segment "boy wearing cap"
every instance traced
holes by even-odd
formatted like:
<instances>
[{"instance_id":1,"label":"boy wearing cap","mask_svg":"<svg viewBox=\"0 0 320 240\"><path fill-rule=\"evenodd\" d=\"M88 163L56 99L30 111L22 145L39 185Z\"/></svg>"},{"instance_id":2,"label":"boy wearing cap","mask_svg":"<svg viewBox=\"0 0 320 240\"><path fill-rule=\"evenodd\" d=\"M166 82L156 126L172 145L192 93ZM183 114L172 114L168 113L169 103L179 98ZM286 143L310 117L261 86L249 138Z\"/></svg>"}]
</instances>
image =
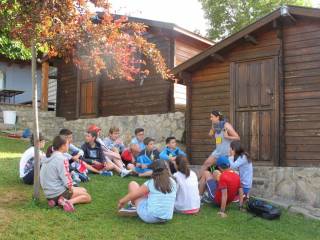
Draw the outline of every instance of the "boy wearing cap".
<instances>
[{"instance_id":1,"label":"boy wearing cap","mask_svg":"<svg viewBox=\"0 0 320 240\"><path fill-rule=\"evenodd\" d=\"M124 177L130 174L131 172L131 170L127 170L124 166L123 162L122 162L120 154L112 151L105 145L104 141L100 138L101 128L93 124L88 127L88 132L95 132L97 136L95 141L100 144L101 149L105 159L106 159L106 162L110 169L112 169L119 173L121 177Z\"/></svg>"},{"instance_id":2,"label":"boy wearing cap","mask_svg":"<svg viewBox=\"0 0 320 240\"><path fill-rule=\"evenodd\" d=\"M240 183L240 178L237 173L230 169L230 164L229 160L227 156L220 156L217 160L217 166L219 170L217 170L212 173L208 171L204 172L205 185L199 184L199 191L201 196L204 192L206 188L207 189L210 201L221 207L218 213L221 217L227 217L227 214L225 212L226 206L235 199L235 198L239 193L239 205L241 210L243 203L243 190Z\"/></svg>"}]
</instances>

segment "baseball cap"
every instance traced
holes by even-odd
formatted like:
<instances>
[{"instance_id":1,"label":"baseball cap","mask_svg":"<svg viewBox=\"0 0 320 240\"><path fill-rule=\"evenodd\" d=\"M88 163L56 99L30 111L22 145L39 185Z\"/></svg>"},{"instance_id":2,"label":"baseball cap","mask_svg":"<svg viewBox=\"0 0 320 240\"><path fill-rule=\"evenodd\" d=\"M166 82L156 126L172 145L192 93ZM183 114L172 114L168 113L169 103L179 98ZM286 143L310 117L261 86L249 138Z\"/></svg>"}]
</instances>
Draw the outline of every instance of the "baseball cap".
<instances>
[{"instance_id":1,"label":"baseball cap","mask_svg":"<svg viewBox=\"0 0 320 240\"><path fill-rule=\"evenodd\" d=\"M224 169L226 169L230 167L230 164L228 156L220 156L217 160L216 165L221 168Z\"/></svg>"},{"instance_id":2,"label":"baseball cap","mask_svg":"<svg viewBox=\"0 0 320 240\"><path fill-rule=\"evenodd\" d=\"M97 132L97 134L100 130L101 132L101 128L100 128L94 124L91 125L90 124L87 130L89 132Z\"/></svg>"}]
</instances>

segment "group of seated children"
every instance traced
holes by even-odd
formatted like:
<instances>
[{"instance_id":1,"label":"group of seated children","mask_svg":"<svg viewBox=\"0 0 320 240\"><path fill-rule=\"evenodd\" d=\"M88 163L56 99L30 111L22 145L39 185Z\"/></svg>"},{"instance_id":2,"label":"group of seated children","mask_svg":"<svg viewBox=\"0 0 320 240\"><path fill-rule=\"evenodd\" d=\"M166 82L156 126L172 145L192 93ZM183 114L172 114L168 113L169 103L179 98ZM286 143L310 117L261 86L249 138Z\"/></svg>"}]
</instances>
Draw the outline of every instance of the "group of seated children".
<instances>
[{"instance_id":1,"label":"group of seated children","mask_svg":"<svg viewBox=\"0 0 320 240\"><path fill-rule=\"evenodd\" d=\"M220 207L219 215L225 218L225 206L239 196L240 208L243 204L243 192L248 195L252 184L252 164L238 140L231 143L230 158L221 155L216 162L216 170L212 172L206 170L199 182L196 174L190 169L186 155L177 145L175 137L167 137L165 146L161 152L155 147L155 140L149 137L144 137L144 131L141 127L135 130L135 135L127 149L119 137L119 128L110 128L108 138L100 139L101 129L92 124L88 129L85 138L85 142L79 149L72 144L72 131L63 128L54 139L52 146L48 147L47 154L40 152L41 161L40 182L50 207L59 205L66 211L74 211L74 204L91 202L91 198L87 191L78 185L80 181L89 181L88 172L99 174L105 176L112 176L114 171L122 177L129 175L136 175L142 177L152 177L141 186L134 182L129 183L127 195L118 201L119 213L125 215L136 214L144 221L148 223L163 222L172 219L174 211L186 214L194 214L200 211L200 200L212 202ZM27 184L33 184L34 145L38 144L39 148L43 148L45 143L42 134L36 144L31 137L31 146L23 155L20 162L20 178ZM234 170L240 171L238 175Z\"/></svg>"}]
</instances>

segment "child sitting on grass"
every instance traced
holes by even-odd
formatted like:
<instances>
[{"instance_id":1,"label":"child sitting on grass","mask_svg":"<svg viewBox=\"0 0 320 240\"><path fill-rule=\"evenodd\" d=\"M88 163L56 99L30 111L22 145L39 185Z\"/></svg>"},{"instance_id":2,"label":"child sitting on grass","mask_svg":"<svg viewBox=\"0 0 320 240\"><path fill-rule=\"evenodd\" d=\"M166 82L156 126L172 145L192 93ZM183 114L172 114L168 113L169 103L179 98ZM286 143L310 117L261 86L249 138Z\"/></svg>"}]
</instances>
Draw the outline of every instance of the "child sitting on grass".
<instances>
[{"instance_id":1,"label":"child sitting on grass","mask_svg":"<svg viewBox=\"0 0 320 240\"><path fill-rule=\"evenodd\" d=\"M121 139L120 138L120 129L117 127L111 127L109 130L109 135L108 137L104 139L104 142L107 148L108 148L114 152L122 154L121 153L124 151L125 147Z\"/></svg>"},{"instance_id":2,"label":"child sitting on grass","mask_svg":"<svg viewBox=\"0 0 320 240\"><path fill-rule=\"evenodd\" d=\"M19 166L20 178L24 183L29 185L33 185L34 181L34 145L35 145L34 141L34 137L32 134L30 140L31 145L23 154L21 158ZM39 137L39 141L37 144L39 148L40 149L44 149L45 141L44 137L40 132ZM46 159L45 158L45 154L40 150L40 160Z\"/></svg>"},{"instance_id":3,"label":"child sitting on grass","mask_svg":"<svg viewBox=\"0 0 320 240\"><path fill-rule=\"evenodd\" d=\"M166 140L166 145L167 145L162 151L160 154L160 159L162 159L170 162L169 163L170 170L172 174L176 172L177 171L176 162L176 157L179 155L186 157L186 154L178 147L177 146L176 138L174 137L168 137Z\"/></svg>"},{"instance_id":4,"label":"child sitting on grass","mask_svg":"<svg viewBox=\"0 0 320 240\"><path fill-rule=\"evenodd\" d=\"M175 204L175 211L185 214L194 214L199 212L200 208L200 199L198 187L198 179L196 174L189 168L189 164L187 158L181 155L178 155L175 160L178 172L174 173L173 175L177 183L177 194Z\"/></svg>"},{"instance_id":5,"label":"child sitting on grass","mask_svg":"<svg viewBox=\"0 0 320 240\"><path fill-rule=\"evenodd\" d=\"M123 162L122 162L120 154L118 152L114 152L106 146L104 141L100 138L101 128L93 124L88 127L88 132L95 132L97 136L96 139L96 143L97 141L99 145L100 144L102 151L103 154L109 167L113 169L120 174L121 177L124 177L130 174L132 172L131 171L126 169L124 166Z\"/></svg>"},{"instance_id":6,"label":"child sitting on grass","mask_svg":"<svg viewBox=\"0 0 320 240\"><path fill-rule=\"evenodd\" d=\"M58 204L59 206L63 207L64 211L71 212L75 210L73 205L80 203L89 203L91 200L91 196L87 192L85 188L72 186L72 180L71 176L69 172L69 162L64 153L68 152L68 141L64 138L59 135L54 138L53 143L53 147L57 150L53 152L51 156L43 161L42 166L40 172L40 182L43 189L45 195L48 200L48 204L51 208Z\"/></svg>"},{"instance_id":7,"label":"child sitting on grass","mask_svg":"<svg viewBox=\"0 0 320 240\"><path fill-rule=\"evenodd\" d=\"M114 165L107 161L103 153L100 143L96 141L97 137L97 133L92 131L93 132L87 132L86 137L86 141L81 147L84 153L84 161L95 169L93 172L98 173L105 176L111 176L114 174L110 171L114 169Z\"/></svg>"},{"instance_id":8,"label":"child sitting on grass","mask_svg":"<svg viewBox=\"0 0 320 240\"><path fill-rule=\"evenodd\" d=\"M165 222L172 219L174 210L174 204L176 196L176 183L171 177L165 161L161 160L157 160L151 164L152 172L152 178L139 187L139 184L133 181L129 183L128 190L129 191L126 196L119 200L118 204L119 214L122 215L127 215L128 211L124 208L125 204L131 201L135 205L137 210L137 214L141 220L147 223L154 223ZM133 213L129 211L130 215Z\"/></svg>"},{"instance_id":9,"label":"child sitting on grass","mask_svg":"<svg viewBox=\"0 0 320 240\"><path fill-rule=\"evenodd\" d=\"M240 179L244 194L246 198L250 198L249 197L250 190L252 186L253 176L253 169L252 162L250 161L248 153L246 152L245 151L241 144L239 140L235 140L237 141L232 141L230 145L230 152L231 158L229 158L230 162L230 167L231 169L239 171Z\"/></svg>"},{"instance_id":10,"label":"child sitting on grass","mask_svg":"<svg viewBox=\"0 0 320 240\"><path fill-rule=\"evenodd\" d=\"M138 144L130 144L128 148L123 151L121 155L122 160L125 165L127 169L132 170L134 169L136 162L136 158L141 151L140 152L140 148Z\"/></svg>"},{"instance_id":11,"label":"child sitting on grass","mask_svg":"<svg viewBox=\"0 0 320 240\"><path fill-rule=\"evenodd\" d=\"M140 148L141 151L145 149L144 138L144 129L142 128L136 128L135 131L135 136L136 137L132 138L131 143L134 144L138 144Z\"/></svg>"},{"instance_id":12,"label":"child sitting on grass","mask_svg":"<svg viewBox=\"0 0 320 240\"><path fill-rule=\"evenodd\" d=\"M146 147L146 148L140 152L139 156L137 157L136 166L134 170L138 175L140 177L148 177L152 175L152 170L150 166L153 162L154 161L159 159L159 151L154 147L155 140L149 137L144 138L144 143Z\"/></svg>"},{"instance_id":13,"label":"child sitting on grass","mask_svg":"<svg viewBox=\"0 0 320 240\"><path fill-rule=\"evenodd\" d=\"M203 176L206 182L206 186L209 196L203 196L202 200L206 202L212 202L219 206L221 210L217 213L223 218L228 216L225 212L226 206L235 199L235 198L239 193L239 205L241 210L243 206L243 190L240 183L240 178L237 173L230 169L230 165L229 160L227 156L220 156L217 160L216 164L219 170L215 170L212 174L210 171L205 171ZM206 189L200 186L199 192L202 195Z\"/></svg>"}]
</instances>

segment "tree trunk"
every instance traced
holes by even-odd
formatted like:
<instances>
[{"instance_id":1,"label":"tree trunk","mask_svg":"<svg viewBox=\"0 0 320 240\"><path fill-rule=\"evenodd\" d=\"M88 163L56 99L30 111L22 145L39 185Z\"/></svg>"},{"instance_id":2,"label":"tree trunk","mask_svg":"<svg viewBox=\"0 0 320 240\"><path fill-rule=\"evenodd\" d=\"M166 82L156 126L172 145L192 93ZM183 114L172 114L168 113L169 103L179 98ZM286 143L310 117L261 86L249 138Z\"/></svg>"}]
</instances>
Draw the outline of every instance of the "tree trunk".
<instances>
[{"instance_id":1,"label":"tree trunk","mask_svg":"<svg viewBox=\"0 0 320 240\"><path fill-rule=\"evenodd\" d=\"M32 41L31 51L32 55L32 62L31 66L32 70L31 72L32 76L32 82L33 92L32 97L33 109L34 127L33 125L34 146L34 190L33 199L37 201L39 200L40 194L40 169L39 138L39 132L38 115L38 111L37 82L37 77L36 70L37 66L36 62L37 54L34 41Z\"/></svg>"}]
</instances>

